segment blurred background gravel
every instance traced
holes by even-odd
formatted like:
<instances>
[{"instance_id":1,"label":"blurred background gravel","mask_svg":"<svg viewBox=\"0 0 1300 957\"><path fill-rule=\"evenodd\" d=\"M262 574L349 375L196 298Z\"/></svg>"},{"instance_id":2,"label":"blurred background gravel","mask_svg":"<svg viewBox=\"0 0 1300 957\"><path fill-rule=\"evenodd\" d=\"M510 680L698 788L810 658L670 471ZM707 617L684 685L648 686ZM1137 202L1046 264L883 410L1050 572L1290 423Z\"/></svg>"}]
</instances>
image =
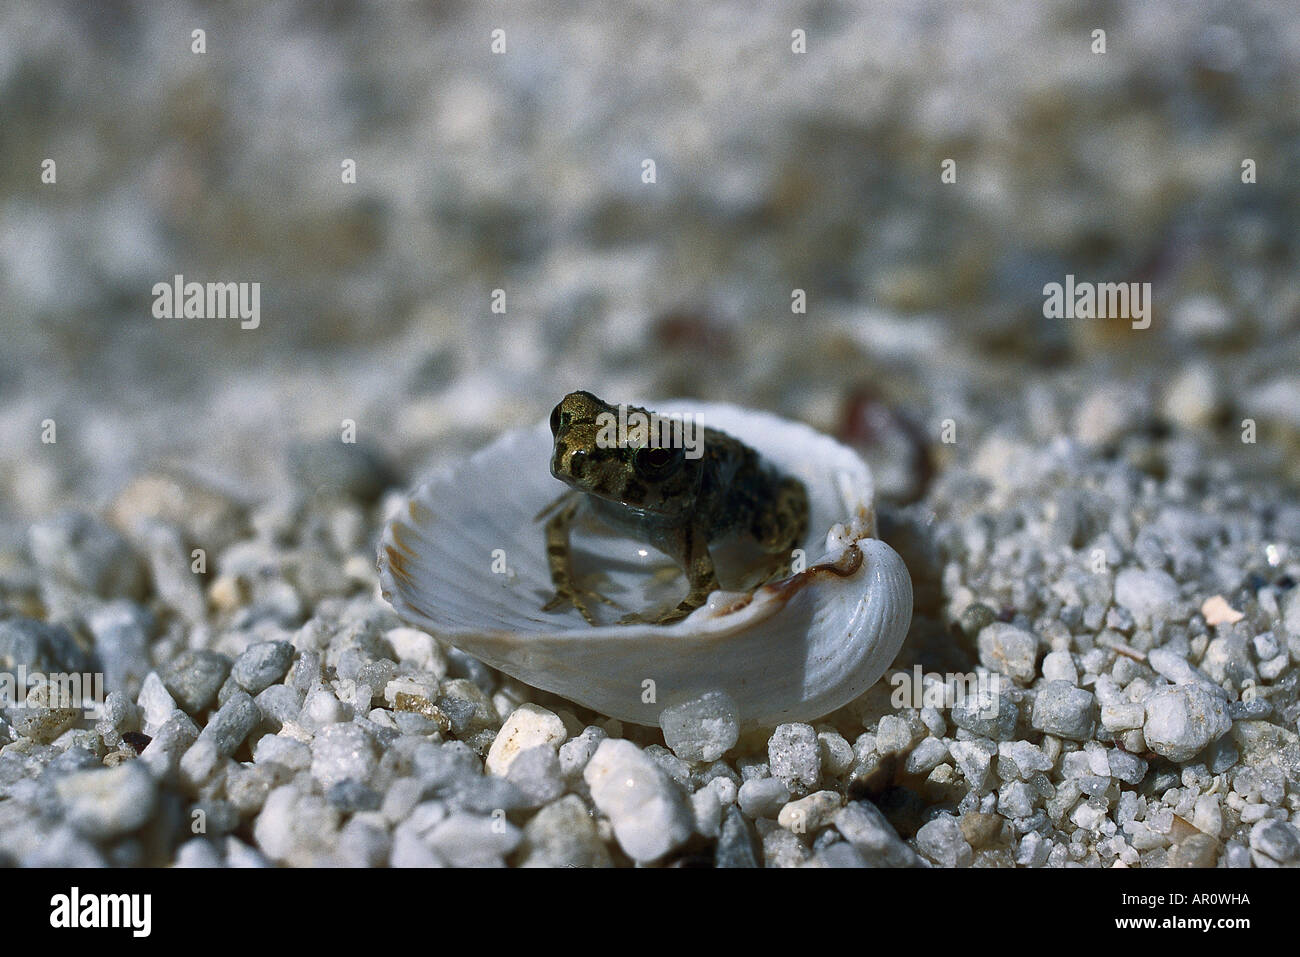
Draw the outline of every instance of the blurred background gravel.
<instances>
[{"instance_id":1,"label":"blurred background gravel","mask_svg":"<svg viewBox=\"0 0 1300 957\"><path fill-rule=\"evenodd\" d=\"M67 504L105 499L148 464L172 459L258 496L283 477L284 450L296 439L331 437L347 417L411 479L432 460L454 457L510 424L537 419L564 391L719 398L767 407L837 431L864 384L937 434L939 420L954 418L964 445L1022 410L1028 395L1068 413L1073 395L1113 381L1138 398L1130 428L1159 413L1159 390L1200 362L1213 423L1254 413L1294 439L1300 416L1297 385L1300 21L1290 3L1143 3L798 3L759 15L746 3L711 3L689 14L653 3L372 4L10 3L0 16L0 302L5 332L0 361L0 505L11 527ZM1149 331L1096 321L1043 319L1042 287L1069 274L1095 281L1152 281L1155 317ZM236 321L152 318L151 286L178 273L194 279L262 282L262 328L243 332ZM1251 460L1280 467L1279 442L1263 442ZM40 445L40 420L58 422L58 446ZM44 157L57 159L58 185L39 183ZM793 288L807 290L808 314L790 314ZM1242 185L1240 162L1255 159L1260 182ZM490 30L506 30L507 54L490 53ZM940 183L942 159L957 160L957 184ZM808 53L791 53L792 29L807 30ZM489 311L492 289L506 290L507 314ZM656 160L658 183L641 183L642 159ZM340 182L343 159L357 161L357 184ZM1090 52L1094 28L1107 30L1107 53ZM207 53L189 51L196 28L206 30Z\"/></svg>"}]
</instances>

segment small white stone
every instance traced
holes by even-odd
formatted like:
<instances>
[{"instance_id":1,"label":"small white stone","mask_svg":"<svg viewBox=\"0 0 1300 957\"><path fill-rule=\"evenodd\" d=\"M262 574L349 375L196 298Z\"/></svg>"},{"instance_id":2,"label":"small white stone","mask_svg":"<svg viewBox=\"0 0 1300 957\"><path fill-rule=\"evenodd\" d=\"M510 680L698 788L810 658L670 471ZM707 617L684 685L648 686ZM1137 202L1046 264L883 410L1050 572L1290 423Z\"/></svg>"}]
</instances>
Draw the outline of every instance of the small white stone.
<instances>
[{"instance_id":1,"label":"small white stone","mask_svg":"<svg viewBox=\"0 0 1300 957\"><path fill-rule=\"evenodd\" d=\"M796 801L790 802L780 809L777 820L780 826L797 834L811 834L830 822L831 817L841 806L841 797L836 791L821 790Z\"/></svg>"},{"instance_id":2,"label":"small white stone","mask_svg":"<svg viewBox=\"0 0 1300 957\"><path fill-rule=\"evenodd\" d=\"M601 743L584 770L584 777L596 806L611 822L618 843L629 857L642 863L656 860L687 841L694 828L694 813L683 794L656 762L629 740L607 739Z\"/></svg>"},{"instance_id":3,"label":"small white stone","mask_svg":"<svg viewBox=\"0 0 1300 957\"><path fill-rule=\"evenodd\" d=\"M1042 675L1048 680L1062 680L1077 685L1078 681L1078 673L1070 651L1053 651L1045 656L1042 665Z\"/></svg>"},{"instance_id":4,"label":"small white stone","mask_svg":"<svg viewBox=\"0 0 1300 957\"><path fill-rule=\"evenodd\" d=\"M155 736L160 728L171 716L177 706L172 696L166 689L161 679L156 672L151 671L145 678L136 702L143 711L143 732L151 737Z\"/></svg>"},{"instance_id":5,"label":"small white stone","mask_svg":"<svg viewBox=\"0 0 1300 957\"><path fill-rule=\"evenodd\" d=\"M156 783L144 766L136 761L127 761L113 768L97 768L67 774L56 779L55 790L69 824L87 836L100 839L109 838L135 830L148 820L154 809L156 798Z\"/></svg>"},{"instance_id":6,"label":"small white stone","mask_svg":"<svg viewBox=\"0 0 1300 957\"><path fill-rule=\"evenodd\" d=\"M712 691L692 700L664 708L660 715L660 724L667 746L682 760L710 762L715 761L736 744L739 736L739 728L736 704L730 696L720 691Z\"/></svg>"},{"instance_id":7,"label":"small white stone","mask_svg":"<svg viewBox=\"0 0 1300 957\"><path fill-rule=\"evenodd\" d=\"M854 759L853 748L844 737L835 731L822 731L817 734L823 772L830 777L838 777L844 774L852 765Z\"/></svg>"},{"instance_id":8,"label":"small white stone","mask_svg":"<svg viewBox=\"0 0 1300 957\"><path fill-rule=\"evenodd\" d=\"M485 762L486 772L503 777L516 756L523 750L543 744L557 747L565 741L566 733L563 722L555 713L532 703L524 703L514 710L503 724L492 744Z\"/></svg>"},{"instance_id":9,"label":"small white stone","mask_svg":"<svg viewBox=\"0 0 1300 957\"><path fill-rule=\"evenodd\" d=\"M1164 571L1133 568L1125 568L1117 574L1115 582L1115 602L1128 609L1139 623L1150 622L1154 617L1167 616L1178 601L1178 585L1172 577Z\"/></svg>"},{"instance_id":10,"label":"small white stone","mask_svg":"<svg viewBox=\"0 0 1300 957\"><path fill-rule=\"evenodd\" d=\"M986 668L1006 675L1022 685L1034 680L1037 655L1037 639L1030 633L1003 622L996 622L983 627L977 639L980 661Z\"/></svg>"},{"instance_id":11,"label":"small white stone","mask_svg":"<svg viewBox=\"0 0 1300 957\"><path fill-rule=\"evenodd\" d=\"M1147 744L1155 752L1174 761L1188 761L1210 743L1231 729L1232 725L1225 700L1197 686L1180 685L1154 691L1145 699L1146 719L1142 730Z\"/></svg>"}]
</instances>

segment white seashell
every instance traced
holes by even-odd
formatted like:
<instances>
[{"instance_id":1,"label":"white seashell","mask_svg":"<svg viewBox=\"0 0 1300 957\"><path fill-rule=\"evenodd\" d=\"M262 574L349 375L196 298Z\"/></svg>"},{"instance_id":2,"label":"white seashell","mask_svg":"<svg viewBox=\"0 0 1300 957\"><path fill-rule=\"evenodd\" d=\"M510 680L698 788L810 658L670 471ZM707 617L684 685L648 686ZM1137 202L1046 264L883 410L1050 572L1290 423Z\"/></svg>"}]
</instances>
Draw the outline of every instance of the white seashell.
<instances>
[{"instance_id":1,"label":"white seashell","mask_svg":"<svg viewBox=\"0 0 1300 957\"><path fill-rule=\"evenodd\" d=\"M705 605L675 625L588 625L575 610L547 613L540 608L552 594L542 526L534 517L567 488L548 473L553 440L547 422L507 434L460 464L423 484L387 523L379 551L380 589L402 618L519 680L623 721L656 726L662 709L719 689L733 698L742 730L820 717L855 699L881 677L898 653L910 625L913 588L899 554L874 536L873 484L869 469L853 451L799 423L729 405L679 402L646 403L655 412L694 414L700 422L746 442L772 464L805 482L810 501L806 571L753 591L716 591ZM654 583L653 569L672 562L629 538L574 536L575 556L603 576L598 590L637 611L645 611L643 592L673 603L685 593L684 577Z\"/></svg>"}]
</instances>

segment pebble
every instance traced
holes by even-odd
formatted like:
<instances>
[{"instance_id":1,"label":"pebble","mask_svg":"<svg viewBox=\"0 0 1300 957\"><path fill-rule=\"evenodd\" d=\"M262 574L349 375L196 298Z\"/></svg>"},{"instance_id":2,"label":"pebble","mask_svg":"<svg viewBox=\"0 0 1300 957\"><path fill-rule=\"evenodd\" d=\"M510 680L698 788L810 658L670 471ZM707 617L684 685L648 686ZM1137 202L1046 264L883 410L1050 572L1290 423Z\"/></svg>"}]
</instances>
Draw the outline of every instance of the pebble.
<instances>
[{"instance_id":1,"label":"pebble","mask_svg":"<svg viewBox=\"0 0 1300 957\"><path fill-rule=\"evenodd\" d=\"M176 773L183 755L187 753L199 736L200 730L190 716L176 708L169 717L157 730L140 756L140 760L158 780L168 780Z\"/></svg>"},{"instance_id":2,"label":"pebble","mask_svg":"<svg viewBox=\"0 0 1300 957\"><path fill-rule=\"evenodd\" d=\"M904 770L909 774L927 774L949 758L949 752L947 744L942 740L932 737L926 737L909 754L904 765Z\"/></svg>"},{"instance_id":3,"label":"pebble","mask_svg":"<svg viewBox=\"0 0 1300 957\"><path fill-rule=\"evenodd\" d=\"M148 649L154 626L153 617L146 608L129 599L117 599L94 608L86 616L86 623L94 638L94 650L104 674L105 689L136 696L149 669Z\"/></svg>"},{"instance_id":4,"label":"pebble","mask_svg":"<svg viewBox=\"0 0 1300 957\"><path fill-rule=\"evenodd\" d=\"M838 791L822 790L786 804L778 812L777 821L780 826L798 834L812 834L827 824L842 804L842 799Z\"/></svg>"},{"instance_id":5,"label":"pebble","mask_svg":"<svg viewBox=\"0 0 1300 957\"><path fill-rule=\"evenodd\" d=\"M1250 835L1250 846L1257 866L1276 866L1280 863L1300 861L1300 830L1290 823L1274 819L1260 821L1253 826Z\"/></svg>"},{"instance_id":6,"label":"pebble","mask_svg":"<svg viewBox=\"0 0 1300 957\"><path fill-rule=\"evenodd\" d=\"M1039 689L1032 709L1031 724L1036 729L1068 740L1081 741L1090 740L1095 732L1098 718L1098 705L1095 697L1091 692L1076 687L1069 681L1049 681Z\"/></svg>"},{"instance_id":7,"label":"pebble","mask_svg":"<svg viewBox=\"0 0 1300 957\"><path fill-rule=\"evenodd\" d=\"M680 758L687 761L714 762L735 745L739 737L739 727L735 702L724 692L712 691L690 701L664 708L659 719L667 746Z\"/></svg>"},{"instance_id":8,"label":"pebble","mask_svg":"<svg viewBox=\"0 0 1300 957\"><path fill-rule=\"evenodd\" d=\"M1055 763L1038 746L1026 741L1014 741L1012 742L1000 742L998 746L998 774L1005 780L1029 780L1037 772L1051 770Z\"/></svg>"},{"instance_id":9,"label":"pebble","mask_svg":"<svg viewBox=\"0 0 1300 957\"><path fill-rule=\"evenodd\" d=\"M144 733L153 736L177 707L175 701L167 690L156 672L151 671L145 676L136 702L142 711Z\"/></svg>"},{"instance_id":10,"label":"pebble","mask_svg":"<svg viewBox=\"0 0 1300 957\"><path fill-rule=\"evenodd\" d=\"M761 866L761 859L752 827L738 808L732 807L724 811L714 858L715 868L757 868Z\"/></svg>"},{"instance_id":11,"label":"pebble","mask_svg":"<svg viewBox=\"0 0 1300 957\"><path fill-rule=\"evenodd\" d=\"M126 761L116 767L81 771L62 776L55 782L55 790L67 821L81 833L95 840L111 839L140 828L153 814L157 798L157 785L145 766L137 761Z\"/></svg>"},{"instance_id":12,"label":"pebble","mask_svg":"<svg viewBox=\"0 0 1300 957\"><path fill-rule=\"evenodd\" d=\"M801 794L815 787L821 779L821 766L820 751L815 731L810 725L799 723L788 723L777 726L768 742L768 760L772 776L781 780L792 793Z\"/></svg>"},{"instance_id":13,"label":"pebble","mask_svg":"<svg viewBox=\"0 0 1300 957\"><path fill-rule=\"evenodd\" d=\"M971 811L963 814L959 819L959 823L963 837L975 849L984 847L992 843L1003 830L1004 820L996 814Z\"/></svg>"},{"instance_id":14,"label":"pebble","mask_svg":"<svg viewBox=\"0 0 1300 957\"><path fill-rule=\"evenodd\" d=\"M372 868L385 866L391 852L392 839L386 830L358 815L349 820L340 831L336 851L337 866L353 868Z\"/></svg>"},{"instance_id":15,"label":"pebble","mask_svg":"<svg viewBox=\"0 0 1300 957\"><path fill-rule=\"evenodd\" d=\"M1043 677L1049 681L1064 681L1075 686L1078 682L1078 672L1074 662L1073 657L1069 651L1052 651L1044 657L1041 668Z\"/></svg>"},{"instance_id":16,"label":"pebble","mask_svg":"<svg viewBox=\"0 0 1300 957\"><path fill-rule=\"evenodd\" d=\"M165 667L161 675L164 685L179 707L194 717L211 707L216 701L218 692L230 673L230 660L224 655L206 650L189 650L181 653Z\"/></svg>"},{"instance_id":17,"label":"pebble","mask_svg":"<svg viewBox=\"0 0 1300 957\"><path fill-rule=\"evenodd\" d=\"M524 826L520 850L519 866L551 868L558 867L603 868L611 866L610 855L600 837L589 810L581 798L575 795L568 795L540 809Z\"/></svg>"},{"instance_id":18,"label":"pebble","mask_svg":"<svg viewBox=\"0 0 1300 957\"><path fill-rule=\"evenodd\" d=\"M370 779L378 763L378 757L373 739L361 726L353 723L337 723L325 727L318 731L311 743L311 773L324 790L348 780L363 784Z\"/></svg>"},{"instance_id":19,"label":"pebble","mask_svg":"<svg viewBox=\"0 0 1300 957\"><path fill-rule=\"evenodd\" d=\"M949 750L959 769L976 792L983 791L987 785L992 765L993 756L997 753L996 747L982 741L964 741L958 740L949 744Z\"/></svg>"},{"instance_id":20,"label":"pebble","mask_svg":"<svg viewBox=\"0 0 1300 957\"><path fill-rule=\"evenodd\" d=\"M1138 623L1150 623L1155 617L1168 617L1178 602L1178 587L1173 577L1163 571L1132 568L1125 568L1118 573L1115 580L1115 601L1133 614Z\"/></svg>"},{"instance_id":21,"label":"pebble","mask_svg":"<svg viewBox=\"0 0 1300 957\"><path fill-rule=\"evenodd\" d=\"M460 812L450 815L433 827L426 837L428 845L438 857L455 867L501 866L504 857L514 851L522 839L522 831L501 814L483 815Z\"/></svg>"},{"instance_id":22,"label":"pebble","mask_svg":"<svg viewBox=\"0 0 1300 957\"><path fill-rule=\"evenodd\" d=\"M1147 745L1155 752L1173 761L1187 761L1204 749L1210 742L1227 733L1232 726L1224 699L1197 686L1178 686L1156 689L1147 696L1144 702L1146 714L1143 731Z\"/></svg>"},{"instance_id":23,"label":"pebble","mask_svg":"<svg viewBox=\"0 0 1300 957\"><path fill-rule=\"evenodd\" d=\"M193 744L181 759L180 770L191 784L198 785L206 781L212 774L221 760L230 757L260 721L260 713L252 698L242 691L238 691L212 715Z\"/></svg>"},{"instance_id":24,"label":"pebble","mask_svg":"<svg viewBox=\"0 0 1300 957\"><path fill-rule=\"evenodd\" d=\"M824 774L837 778L841 776L851 767L854 760L853 748L843 736L834 731L819 731L817 735L821 765Z\"/></svg>"},{"instance_id":25,"label":"pebble","mask_svg":"<svg viewBox=\"0 0 1300 957\"><path fill-rule=\"evenodd\" d=\"M505 775L506 779L524 795L530 807L541 807L559 798L565 792L565 781L556 751L548 742L520 751L511 763Z\"/></svg>"},{"instance_id":26,"label":"pebble","mask_svg":"<svg viewBox=\"0 0 1300 957\"><path fill-rule=\"evenodd\" d=\"M1137 755L1117 748L1106 751L1109 775L1127 784L1136 785L1140 783L1146 775L1148 765L1147 761Z\"/></svg>"},{"instance_id":27,"label":"pebble","mask_svg":"<svg viewBox=\"0 0 1300 957\"><path fill-rule=\"evenodd\" d=\"M716 838L719 834L722 820L723 804L716 791L710 787L703 787L689 797L694 817L695 831L706 838Z\"/></svg>"},{"instance_id":28,"label":"pebble","mask_svg":"<svg viewBox=\"0 0 1300 957\"><path fill-rule=\"evenodd\" d=\"M594 725L584 728L580 734L561 745L558 751L561 772L567 781L579 778L600 743L609 736L603 728Z\"/></svg>"},{"instance_id":29,"label":"pebble","mask_svg":"<svg viewBox=\"0 0 1300 957\"><path fill-rule=\"evenodd\" d=\"M589 786L595 806L610 819L618 843L629 857L641 862L655 861L685 842L693 831L694 815L684 795L661 768L630 741L609 739L601 742L584 771L584 779Z\"/></svg>"},{"instance_id":30,"label":"pebble","mask_svg":"<svg viewBox=\"0 0 1300 957\"><path fill-rule=\"evenodd\" d=\"M953 724L980 737L991 738L997 741L1009 740L1014 737L1020 710L1007 691L999 692L982 684L973 693L960 696L955 702L951 712Z\"/></svg>"},{"instance_id":31,"label":"pebble","mask_svg":"<svg viewBox=\"0 0 1300 957\"><path fill-rule=\"evenodd\" d=\"M140 600L145 597L148 579L144 564L123 536L100 520L86 513L73 512L33 524L28 533L29 551L43 578L51 579L59 584L105 599L124 598Z\"/></svg>"},{"instance_id":32,"label":"pebble","mask_svg":"<svg viewBox=\"0 0 1300 957\"><path fill-rule=\"evenodd\" d=\"M230 670L230 677L249 694L256 695L282 679L290 668L293 652L292 645L284 641L266 641L250 645L235 661Z\"/></svg>"},{"instance_id":33,"label":"pebble","mask_svg":"<svg viewBox=\"0 0 1300 957\"><path fill-rule=\"evenodd\" d=\"M915 840L917 848L920 852L940 866L947 867L969 867L973 860L973 849L966 839L957 820L949 814L941 814L921 827L917 832Z\"/></svg>"},{"instance_id":34,"label":"pebble","mask_svg":"<svg viewBox=\"0 0 1300 957\"><path fill-rule=\"evenodd\" d=\"M749 819L763 818L774 818L790 800L790 790L781 779L768 777L751 779L740 785L737 798L740 807Z\"/></svg>"},{"instance_id":35,"label":"pebble","mask_svg":"<svg viewBox=\"0 0 1300 957\"><path fill-rule=\"evenodd\" d=\"M253 826L253 836L259 848L270 860L294 866L321 866L332 860L341 813L321 796L301 793L292 783L276 788L270 793Z\"/></svg>"},{"instance_id":36,"label":"pebble","mask_svg":"<svg viewBox=\"0 0 1300 957\"><path fill-rule=\"evenodd\" d=\"M486 760L486 769L489 774L504 776L515 759L522 751L542 744L556 749L564 742L567 735L563 722L556 714L535 704L524 703L514 710L506 719L493 741Z\"/></svg>"},{"instance_id":37,"label":"pebble","mask_svg":"<svg viewBox=\"0 0 1300 957\"><path fill-rule=\"evenodd\" d=\"M1038 645L1035 637L1027 631L1002 622L996 622L987 626L980 631L977 641L980 661L982 665L990 670L1006 675L1019 684L1027 684L1035 678Z\"/></svg>"},{"instance_id":38,"label":"pebble","mask_svg":"<svg viewBox=\"0 0 1300 957\"><path fill-rule=\"evenodd\" d=\"M861 853L869 866L886 867L910 867L919 866L920 862L914 850L901 839L880 810L869 801L851 801L833 815L833 822L836 830Z\"/></svg>"},{"instance_id":39,"label":"pebble","mask_svg":"<svg viewBox=\"0 0 1300 957\"><path fill-rule=\"evenodd\" d=\"M1165 677L1175 684L1184 685L1198 684L1218 689L1212 679L1189 663L1185 658L1166 648L1155 648L1147 653L1147 662L1157 673Z\"/></svg>"},{"instance_id":40,"label":"pebble","mask_svg":"<svg viewBox=\"0 0 1300 957\"><path fill-rule=\"evenodd\" d=\"M877 724L876 735L876 750L880 755L898 754L905 753L911 749L914 738L911 725L902 717L898 715L888 714L882 716Z\"/></svg>"},{"instance_id":41,"label":"pebble","mask_svg":"<svg viewBox=\"0 0 1300 957\"><path fill-rule=\"evenodd\" d=\"M1177 868L1212 868L1216 865L1218 853L1218 842L1208 834L1193 834L1184 839L1173 847L1169 859L1169 866Z\"/></svg>"}]
</instances>

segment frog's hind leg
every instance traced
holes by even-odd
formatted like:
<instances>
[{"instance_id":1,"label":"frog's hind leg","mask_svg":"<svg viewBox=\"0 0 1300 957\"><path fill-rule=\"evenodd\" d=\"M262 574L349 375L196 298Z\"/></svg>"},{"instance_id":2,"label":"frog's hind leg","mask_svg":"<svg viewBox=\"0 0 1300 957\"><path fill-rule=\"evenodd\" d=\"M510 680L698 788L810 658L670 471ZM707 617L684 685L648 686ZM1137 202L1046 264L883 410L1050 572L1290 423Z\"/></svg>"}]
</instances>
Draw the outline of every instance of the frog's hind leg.
<instances>
[{"instance_id":1,"label":"frog's hind leg","mask_svg":"<svg viewBox=\"0 0 1300 957\"><path fill-rule=\"evenodd\" d=\"M761 548L772 557L766 565L762 581L780 580L791 575L795 550L806 536L809 520L809 500L803 483L792 477L782 479L776 490L772 508L764 511L755 522L754 536Z\"/></svg>"},{"instance_id":2,"label":"frog's hind leg","mask_svg":"<svg viewBox=\"0 0 1300 957\"><path fill-rule=\"evenodd\" d=\"M671 624L681 620L706 603L708 596L719 587L715 569L708 547L707 538L701 530L689 527L680 530L672 541L656 542L655 546L667 554L681 556L679 560L685 571L689 587L688 595L674 608L655 618L634 614L625 615L618 624L648 623L655 624Z\"/></svg>"},{"instance_id":3,"label":"frog's hind leg","mask_svg":"<svg viewBox=\"0 0 1300 957\"><path fill-rule=\"evenodd\" d=\"M548 565L556 593L541 609L545 612L551 612L571 603L589 624L596 626L597 622L591 613L588 598L611 605L617 604L598 592L579 588L573 574L569 540L569 529L582 501L581 493L572 492L566 494L539 514L538 519L549 513L553 513L546 523L545 530Z\"/></svg>"}]
</instances>

